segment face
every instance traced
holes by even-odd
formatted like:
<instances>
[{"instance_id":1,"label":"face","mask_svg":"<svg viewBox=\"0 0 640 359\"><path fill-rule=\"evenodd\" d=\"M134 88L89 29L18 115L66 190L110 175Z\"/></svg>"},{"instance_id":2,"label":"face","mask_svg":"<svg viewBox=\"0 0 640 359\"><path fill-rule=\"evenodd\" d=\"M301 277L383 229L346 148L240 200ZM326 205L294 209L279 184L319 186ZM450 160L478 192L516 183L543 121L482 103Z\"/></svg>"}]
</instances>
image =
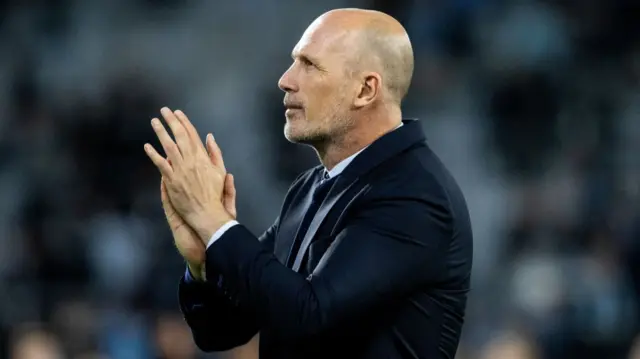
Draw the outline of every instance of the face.
<instances>
[{"instance_id":1,"label":"face","mask_svg":"<svg viewBox=\"0 0 640 359\"><path fill-rule=\"evenodd\" d=\"M322 23L322 20L316 20L305 32L292 53L293 63L282 76L278 83L279 87L286 93L284 100L286 111L285 137L291 142L311 144L326 142L346 132L352 124L351 113L351 95L354 91L356 84L350 75L347 67L346 52L347 35L343 33L338 33Z\"/></svg>"}]
</instances>

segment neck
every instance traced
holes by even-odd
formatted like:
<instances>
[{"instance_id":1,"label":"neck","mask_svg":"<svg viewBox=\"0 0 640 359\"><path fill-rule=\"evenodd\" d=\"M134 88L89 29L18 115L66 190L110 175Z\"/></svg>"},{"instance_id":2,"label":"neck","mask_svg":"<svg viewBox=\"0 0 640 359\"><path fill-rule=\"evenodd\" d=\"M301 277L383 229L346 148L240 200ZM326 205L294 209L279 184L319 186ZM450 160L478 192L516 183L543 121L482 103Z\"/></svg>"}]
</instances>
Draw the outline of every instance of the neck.
<instances>
[{"instance_id":1,"label":"neck","mask_svg":"<svg viewBox=\"0 0 640 359\"><path fill-rule=\"evenodd\" d=\"M393 130L400 125L402 118L401 110L398 108L393 111L389 111L377 116L366 116L355 121L353 126L343 133L330 139L324 143L313 145L323 166L328 170L333 169L337 164L366 147L385 134Z\"/></svg>"}]
</instances>

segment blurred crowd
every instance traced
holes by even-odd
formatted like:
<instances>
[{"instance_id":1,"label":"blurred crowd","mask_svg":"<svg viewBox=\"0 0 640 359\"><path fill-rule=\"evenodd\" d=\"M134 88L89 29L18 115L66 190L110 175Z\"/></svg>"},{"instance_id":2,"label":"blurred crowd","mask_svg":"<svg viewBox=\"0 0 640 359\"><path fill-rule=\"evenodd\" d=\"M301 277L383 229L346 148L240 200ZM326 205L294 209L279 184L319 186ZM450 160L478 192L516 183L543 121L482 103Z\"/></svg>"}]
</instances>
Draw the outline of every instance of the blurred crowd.
<instances>
[{"instance_id":1,"label":"blurred crowd","mask_svg":"<svg viewBox=\"0 0 640 359\"><path fill-rule=\"evenodd\" d=\"M421 120L430 144L456 176L468 200L475 234L474 282L458 359L640 358L640 97L640 3L634 0L400 0L352 1L236 0L229 2L198 0L0 0L0 237L0 359L194 359L203 357L195 348L177 306L177 282L185 267L172 243L159 203L159 176L142 151L144 142L156 143L148 121L165 105L184 110L202 133L213 132L222 149L227 166L237 179L239 219L258 234L273 221L288 185L298 173L318 162L312 150L287 143L282 134L284 116L277 80L289 64L289 52L307 25L322 12L335 7L363 7L383 10L403 21L413 41L417 64L413 85L405 104L404 114Z\"/></svg>"}]
</instances>

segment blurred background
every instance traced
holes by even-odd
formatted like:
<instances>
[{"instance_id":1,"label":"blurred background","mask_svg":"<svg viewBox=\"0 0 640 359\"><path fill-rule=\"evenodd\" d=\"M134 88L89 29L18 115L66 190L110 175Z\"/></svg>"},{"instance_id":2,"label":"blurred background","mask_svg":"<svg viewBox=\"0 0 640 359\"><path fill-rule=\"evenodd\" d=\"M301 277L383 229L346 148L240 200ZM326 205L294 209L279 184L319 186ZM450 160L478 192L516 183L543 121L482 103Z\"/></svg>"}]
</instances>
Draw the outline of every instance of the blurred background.
<instances>
[{"instance_id":1,"label":"blurred background","mask_svg":"<svg viewBox=\"0 0 640 359\"><path fill-rule=\"evenodd\" d=\"M177 306L177 282L185 269L165 224L159 200L159 175L143 153L142 143L156 140L148 122L164 105L185 110L201 133L214 132L237 183L239 219L258 234L274 220L287 187L297 174L318 162L312 150L287 143L283 136L284 115L277 80L290 63L289 53L308 24L324 11L338 7L363 7L386 11L402 21L413 40L417 66L411 91L404 105L405 116L420 118L430 143L456 177L467 196L476 236L473 283L459 359L640 358L640 47L640 3L636 0L377 0L276 0L0 0L0 345L0 359L177 359L222 358L223 354L204 356L195 349Z\"/></svg>"}]
</instances>

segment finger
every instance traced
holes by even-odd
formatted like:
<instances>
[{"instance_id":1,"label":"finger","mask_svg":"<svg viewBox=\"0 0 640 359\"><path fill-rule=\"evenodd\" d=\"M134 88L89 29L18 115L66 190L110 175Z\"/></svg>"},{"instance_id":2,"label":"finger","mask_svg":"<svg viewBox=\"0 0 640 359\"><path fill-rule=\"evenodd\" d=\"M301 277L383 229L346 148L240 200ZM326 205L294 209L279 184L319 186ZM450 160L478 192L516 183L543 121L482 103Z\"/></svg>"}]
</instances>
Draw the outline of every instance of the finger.
<instances>
[{"instance_id":1,"label":"finger","mask_svg":"<svg viewBox=\"0 0 640 359\"><path fill-rule=\"evenodd\" d=\"M202 142L196 129L185 114L181 110L177 110L173 112L185 129L189 137L189 138L193 145L204 149Z\"/></svg>"},{"instance_id":2,"label":"finger","mask_svg":"<svg viewBox=\"0 0 640 359\"><path fill-rule=\"evenodd\" d=\"M145 144L144 149L148 156L151 160L156 166L159 170L163 176L172 176L173 171L167 160L163 157L149 144Z\"/></svg>"},{"instance_id":3,"label":"finger","mask_svg":"<svg viewBox=\"0 0 640 359\"><path fill-rule=\"evenodd\" d=\"M171 110L167 107L163 107L161 110L161 114L169 126L174 136L177 146L181 154L190 153L191 147L191 142L188 135L186 130L178 119Z\"/></svg>"},{"instance_id":4,"label":"finger","mask_svg":"<svg viewBox=\"0 0 640 359\"><path fill-rule=\"evenodd\" d=\"M231 174L227 174L227 175L225 179L225 189L224 187L225 192L225 196L228 196L229 199L233 199L235 201L236 192L234 180L234 176Z\"/></svg>"},{"instance_id":5,"label":"finger","mask_svg":"<svg viewBox=\"0 0 640 359\"><path fill-rule=\"evenodd\" d=\"M173 141L163 125L159 119L155 118L151 120L152 127L158 138L168 158L172 160L174 163L179 161L182 157L182 156L178 147Z\"/></svg>"},{"instance_id":6,"label":"finger","mask_svg":"<svg viewBox=\"0 0 640 359\"><path fill-rule=\"evenodd\" d=\"M225 173L226 171L223 158L221 150L217 144L212 134L210 133L206 137L207 151L212 163L217 166L221 168Z\"/></svg>"}]
</instances>

